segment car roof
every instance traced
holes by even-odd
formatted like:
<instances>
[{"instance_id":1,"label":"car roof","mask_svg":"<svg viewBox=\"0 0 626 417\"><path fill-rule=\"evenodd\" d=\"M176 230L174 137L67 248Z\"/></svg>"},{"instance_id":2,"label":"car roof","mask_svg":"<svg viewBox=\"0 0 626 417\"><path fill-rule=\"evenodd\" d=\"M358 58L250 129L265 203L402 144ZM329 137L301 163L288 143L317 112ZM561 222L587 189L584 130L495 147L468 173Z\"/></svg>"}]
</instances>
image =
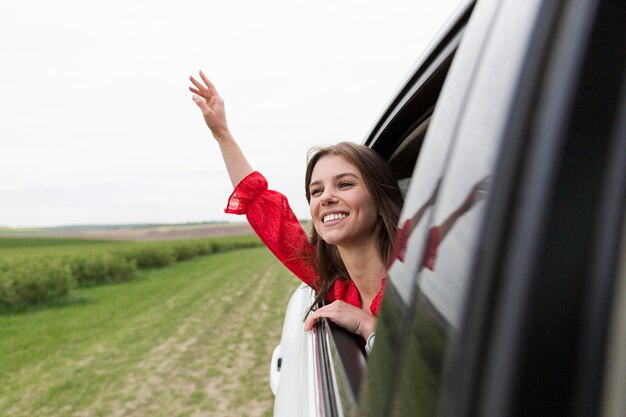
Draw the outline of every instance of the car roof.
<instances>
[{"instance_id":1,"label":"car roof","mask_svg":"<svg viewBox=\"0 0 626 417\"><path fill-rule=\"evenodd\" d=\"M476 2L475 0L462 0L458 6L435 36L428 46L409 71L389 100L365 137L364 142L365 145L376 149L378 140L388 126L390 122L402 108L403 102L415 84L451 41L454 38L461 32L469 19L472 10Z\"/></svg>"}]
</instances>

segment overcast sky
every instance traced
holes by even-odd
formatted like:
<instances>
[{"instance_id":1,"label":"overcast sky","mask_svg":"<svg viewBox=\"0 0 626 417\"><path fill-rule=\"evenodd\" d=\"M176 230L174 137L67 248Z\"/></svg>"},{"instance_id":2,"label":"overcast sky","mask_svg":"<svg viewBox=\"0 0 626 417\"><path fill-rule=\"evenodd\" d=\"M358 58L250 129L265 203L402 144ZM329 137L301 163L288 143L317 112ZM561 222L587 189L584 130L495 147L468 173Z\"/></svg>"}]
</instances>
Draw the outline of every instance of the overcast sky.
<instances>
[{"instance_id":1,"label":"overcast sky","mask_svg":"<svg viewBox=\"0 0 626 417\"><path fill-rule=\"evenodd\" d=\"M307 149L344 140L361 142L417 59L458 4L459 0L321 0L311 1L289 0L181 0L174 2L139 0L90 1L86 0L9 0L0 2L0 226L52 226L74 224L167 223L219 220L244 220L222 212L232 189L217 147L187 89L188 76L203 68L225 100L229 125L254 168L264 173L272 187L286 194L299 218L308 218L303 182Z\"/></svg>"}]
</instances>

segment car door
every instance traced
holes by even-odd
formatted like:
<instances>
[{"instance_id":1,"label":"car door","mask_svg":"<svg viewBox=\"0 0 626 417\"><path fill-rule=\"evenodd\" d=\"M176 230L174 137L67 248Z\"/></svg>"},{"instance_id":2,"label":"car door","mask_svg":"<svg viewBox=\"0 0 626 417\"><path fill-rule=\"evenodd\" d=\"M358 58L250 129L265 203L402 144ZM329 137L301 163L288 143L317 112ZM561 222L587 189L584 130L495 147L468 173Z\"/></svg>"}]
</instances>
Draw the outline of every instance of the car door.
<instances>
[{"instance_id":1,"label":"car door","mask_svg":"<svg viewBox=\"0 0 626 417\"><path fill-rule=\"evenodd\" d=\"M464 3L414 69L364 141L389 160L407 194L401 218L399 250L391 265L373 353L366 359L351 336L325 322L317 328L315 352L319 352L317 405L321 415L407 416L598 415L622 415L626 368L623 357L624 259L625 146L624 3L606 1L481 1Z\"/></svg>"},{"instance_id":2,"label":"car door","mask_svg":"<svg viewBox=\"0 0 626 417\"><path fill-rule=\"evenodd\" d=\"M529 1L525 2L482 0L475 7L438 101L410 184L400 226L430 202L409 235L403 260L409 265L392 265L375 349L369 361L367 378L360 399L362 415L406 416L597 415L603 408L607 340L619 340L606 329L619 318L613 292L618 276L618 259L623 259L624 173L624 4L610 1L568 2ZM446 141L443 171L433 168L431 151ZM433 239L433 231L452 219L454 223ZM623 374L609 385L623 386ZM426 263L433 251L436 245L435 262ZM623 403L614 409L624 412Z\"/></svg>"}]
</instances>

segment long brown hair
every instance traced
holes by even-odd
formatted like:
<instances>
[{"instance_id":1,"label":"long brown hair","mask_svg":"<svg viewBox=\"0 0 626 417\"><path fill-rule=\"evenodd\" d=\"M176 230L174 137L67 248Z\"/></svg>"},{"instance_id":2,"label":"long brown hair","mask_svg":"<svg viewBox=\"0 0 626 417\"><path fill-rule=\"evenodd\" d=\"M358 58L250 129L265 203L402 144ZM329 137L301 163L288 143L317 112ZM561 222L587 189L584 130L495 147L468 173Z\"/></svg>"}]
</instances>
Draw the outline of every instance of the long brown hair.
<instances>
[{"instance_id":1,"label":"long brown hair","mask_svg":"<svg viewBox=\"0 0 626 417\"><path fill-rule=\"evenodd\" d=\"M305 177L305 189L306 197L309 204L311 197L309 187L314 167L324 157L328 155L337 155L356 166L362 174L363 180L378 210L379 233L378 238L379 252L384 263L388 264L392 252L395 233L403 201L403 197L399 188L395 177L391 169L380 155L366 146L347 142L342 142L335 145L310 149L308 156L308 162ZM314 259L310 260L316 270L318 276L316 284L317 296L311 308L317 305L320 301L325 300L336 279L349 279L347 271L336 246L328 244L319 237L313 224L309 238L315 248Z\"/></svg>"}]
</instances>

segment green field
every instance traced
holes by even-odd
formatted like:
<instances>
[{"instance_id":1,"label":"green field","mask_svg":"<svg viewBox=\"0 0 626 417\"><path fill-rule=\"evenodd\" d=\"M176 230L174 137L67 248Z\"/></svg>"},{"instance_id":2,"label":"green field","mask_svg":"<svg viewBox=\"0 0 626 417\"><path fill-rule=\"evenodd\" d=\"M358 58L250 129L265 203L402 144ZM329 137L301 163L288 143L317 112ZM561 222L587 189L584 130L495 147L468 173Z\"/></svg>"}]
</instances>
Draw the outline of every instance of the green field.
<instances>
[{"instance_id":1,"label":"green field","mask_svg":"<svg viewBox=\"0 0 626 417\"><path fill-rule=\"evenodd\" d=\"M0 319L0 416L271 416L273 399L268 383L269 362L272 350L279 342L284 310L297 281L264 247L217 253L173 264L164 268L139 270L130 281L74 289L69 295L55 301L3 313ZM77 243L83 248L109 247L115 243ZM18 249L4 248L14 253Z\"/></svg>"},{"instance_id":2,"label":"green field","mask_svg":"<svg viewBox=\"0 0 626 417\"><path fill-rule=\"evenodd\" d=\"M133 278L139 269L159 268L198 257L239 249L262 246L260 240L253 235L234 236L170 241L136 242L83 240L77 239L33 238L0 238L0 313L55 301L70 294L74 288L113 282L126 281Z\"/></svg>"}]
</instances>

